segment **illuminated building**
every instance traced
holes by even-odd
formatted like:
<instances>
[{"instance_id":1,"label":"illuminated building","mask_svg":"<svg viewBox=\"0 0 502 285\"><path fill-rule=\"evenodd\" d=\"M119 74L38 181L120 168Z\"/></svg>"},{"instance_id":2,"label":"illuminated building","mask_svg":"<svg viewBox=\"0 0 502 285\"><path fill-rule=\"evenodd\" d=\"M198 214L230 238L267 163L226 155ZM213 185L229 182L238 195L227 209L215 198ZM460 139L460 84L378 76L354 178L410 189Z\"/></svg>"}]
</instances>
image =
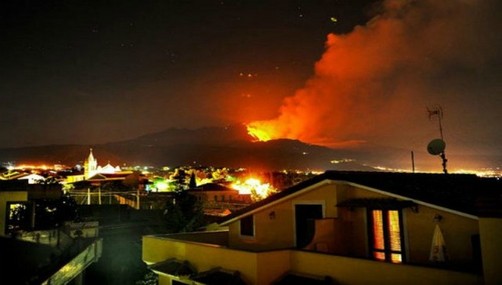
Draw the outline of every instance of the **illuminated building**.
<instances>
[{"instance_id":1,"label":"illuminated building","mask_svg":"<svg viewBox=\"0 0 502 285\"><path fill-rule=\"evenodd\" d=\"M117 172L121 172L121 170L119 166L114 167L110 164L109 163L103 167L98 165L97 159L94 156L91 148L87 159L85 160L84 165L84 175L85 179L88 179L92 177L97 174L112 174Z\"/></svg>"},{"instance_id":2,"label":"illuminated building","mask_svg":"<svg viewBox=\"0 0 502 285\"><path fill-rule=\"evenodd\" d=\"M207 284L193 282L199 274L219 268L239 273L239 277L246 284L290 284L286 280L308 279L314 284L501 284L502 244L498 241L502 234L501 181L489 178L481 178L474 175L371 172L348 172L329 171L286 189L223 218L219 223L219 230L191 233L143 236L143 259L159 276L159 284ZM161 266L165 262L175 260L188 264L194 270L190 275L182 276ZM436 227L441 229L445 244L434 244L433 237Z\"/></svg>"},{"instance_id":3,"label":"illuminated building","mask_svg":"<svg viewBox=\"0 0 502 285\"><path fill-rule=\"evenodd\" d=\"M54 227L48 228L36 226L39 220L43 219L36 210L37 206L36 199L27 188L40 185L30 185L27 180L15 180L11 181L1 181L0 186L0 251L2 255L2 264L0 268L1 284L69 284L82 284L85 269L101 257L102 247L102 239L83 235L74 236L74 232L69 226L67 230ZM37 198L45 200L51 199L49 195L42 194ZM84 227L77 224L69 223L69 225L79 226L79 230ZM40 189L34 192L43 192Z\"/></svg>"},{"instance_id":4,"label":"illuminated building","mask_svg":"<svg viewBox=\"0 0 502 285\"><path fill-rule=\"evenodd\" d=\"M97 161L94 157L92 152L92 148L91 148L87 159L85 160L84 165L84 174L86 180L96 174L98 165L97 162Z\"/></svg>"},{"instance_id":5,"label":"illuminated building","mask_svg":"<svg viewBox=\"0 0 502 285\"><path fill-rule=\"evenodd\" d=\"M98 165L98 162L93 153L93 149L91 148L87 157L84 162L84 174L68 175L66 178L66 183L75 183L77 182L91 179L96 176L111 175L120 175L124 176L132 173L132 171L122 171L119 166L112 166L109 162L107 165L103 166Z\"/></svg>"},{"instance_id":6,"label":"illuminated building","mask_svg":"<svg viewBox=\"0 0 502 285\"><path fill-rule=\"evenodd\" d=\"M189 194L194 195L197 199L203 203L204 210L207 215L217 215L222 216L248 205L251 201L250 195L241 194L236 190L217 183L206 183L187 190Z\"/></svg>"}]
</instances>

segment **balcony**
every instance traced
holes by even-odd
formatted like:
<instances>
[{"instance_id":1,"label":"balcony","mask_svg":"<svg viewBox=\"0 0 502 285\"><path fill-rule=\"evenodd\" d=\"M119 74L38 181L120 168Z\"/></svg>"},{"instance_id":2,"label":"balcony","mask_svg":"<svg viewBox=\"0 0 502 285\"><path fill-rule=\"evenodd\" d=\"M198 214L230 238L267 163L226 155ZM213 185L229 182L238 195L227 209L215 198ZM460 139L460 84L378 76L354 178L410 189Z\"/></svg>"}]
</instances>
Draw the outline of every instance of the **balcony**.
<instances>
[{"instance_id":1,"label":"balcony","mask_svg":"<svg viewBox=\"0 0 502 285\"><path fill-rule=\"evenodd\" d=\"M216 232L207 232L149 236L143 236L143 260L149 265L167 260L172 258L188 262L199 272L207 271L218 267L239 272L242 279L246 284L271 284L286 272L299 272L319 276L328 276L337 283L344 284L367 284L383 282L389 284L481 284L480 276L476 274L404 264L394 264L370 260L295 249L274 250L258 252L237 249L228 247L228 231L218 231ZM160 284L164 284L160 278Z\"/></svg>"}]
</instances>

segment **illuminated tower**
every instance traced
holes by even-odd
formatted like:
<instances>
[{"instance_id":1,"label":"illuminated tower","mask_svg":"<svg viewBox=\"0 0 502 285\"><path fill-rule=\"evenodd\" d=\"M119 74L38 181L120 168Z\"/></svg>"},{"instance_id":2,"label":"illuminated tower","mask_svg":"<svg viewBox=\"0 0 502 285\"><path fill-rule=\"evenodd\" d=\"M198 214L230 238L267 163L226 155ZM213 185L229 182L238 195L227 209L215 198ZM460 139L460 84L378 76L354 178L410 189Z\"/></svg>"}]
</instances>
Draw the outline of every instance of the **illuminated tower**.
<instances>
[{"instance_id":1,"label":"illuminated tower","mask_svg":"<svg viewBox=\"0 0 502 285\"><path fill-rule=\"evenodd\" d=\"M94 175L96 173L97 169L98 166L97 161L94 157L92 152L92 148L90 148L90 152L88 157L84 164L84 173L85 179L87 179Z\"/></svg>"}]
</instances>

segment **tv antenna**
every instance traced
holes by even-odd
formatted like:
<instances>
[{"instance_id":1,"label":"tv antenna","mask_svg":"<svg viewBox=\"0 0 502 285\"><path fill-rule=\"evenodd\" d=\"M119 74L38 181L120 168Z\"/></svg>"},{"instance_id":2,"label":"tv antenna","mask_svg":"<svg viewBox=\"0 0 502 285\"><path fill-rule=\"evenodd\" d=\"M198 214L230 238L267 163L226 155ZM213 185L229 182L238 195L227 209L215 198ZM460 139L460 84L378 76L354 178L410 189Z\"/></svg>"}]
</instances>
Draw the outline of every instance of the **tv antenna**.
<instances>
[{"instance_id":1,"label":"tv antenna","mask_svg":"<svg viewBox=\"0 0 502 285\"><path fill-rule=\"evenodd\" d=\"M443 133L442 125L441 121L443 117L443 111L441 106L437 105L431 109L427 108L429 119L429 120L433 120L435 116L436 118L437 116L438 121L440 136L441 139L444 140Z\"/></svg>"},{"instance_id":2,"label":"tv antenna","mask_svg":"<svg viewBox=\"0 0 502 285\"><path fill-rule=\"evenodd\" d=\"M443 171L446 175L448 173L446 167L447 161L445 153L446 144L444 140L442 125L441 121L443 117L443 111L441 106L437 105L430 109L427 108L429 119L430 120L437 118L439 127L440 138L437 138L430 141L427 147L429 154L434 155L438 155L442 160Z\"/></svg>"}]
</instances>

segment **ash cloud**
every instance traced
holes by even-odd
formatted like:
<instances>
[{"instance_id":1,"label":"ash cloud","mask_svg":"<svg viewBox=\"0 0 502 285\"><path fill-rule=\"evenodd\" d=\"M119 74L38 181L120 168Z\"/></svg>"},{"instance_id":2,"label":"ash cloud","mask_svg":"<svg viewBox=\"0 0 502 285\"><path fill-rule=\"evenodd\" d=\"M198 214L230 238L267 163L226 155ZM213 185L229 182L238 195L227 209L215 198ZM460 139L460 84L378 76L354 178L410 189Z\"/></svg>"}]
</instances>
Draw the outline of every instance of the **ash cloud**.
<instances>
[{"instance_id":1,"label":"ash cloud","mask_svg":"<svg viewBox=\"0 0 502 285\"><path fill-rule=\"evenodd\" d=\"M328 34L326 43L325 52L315 66L315 73L295 95L285 98L276 118L270 120L256 121L247 125L270 133L272 138L290 138L312 143L334 146L345 146L357 143L367 143L406 148L424 148L428 141L439 136L436 122L430 122L425 108L440 104L444 110L444 124L446 140L454 140L456 151L472 151L471 144L482 145L476 152L496 151L496 144L502 137L498 124L502 119L501 88L497 78L500 77L501 23L498 14L502 5L497 1L469 1L465 0L429 1L383 1L379 8L381 12L364 26L358 26L350 33L343 35Z\"/></svg>"}]
</instances>

